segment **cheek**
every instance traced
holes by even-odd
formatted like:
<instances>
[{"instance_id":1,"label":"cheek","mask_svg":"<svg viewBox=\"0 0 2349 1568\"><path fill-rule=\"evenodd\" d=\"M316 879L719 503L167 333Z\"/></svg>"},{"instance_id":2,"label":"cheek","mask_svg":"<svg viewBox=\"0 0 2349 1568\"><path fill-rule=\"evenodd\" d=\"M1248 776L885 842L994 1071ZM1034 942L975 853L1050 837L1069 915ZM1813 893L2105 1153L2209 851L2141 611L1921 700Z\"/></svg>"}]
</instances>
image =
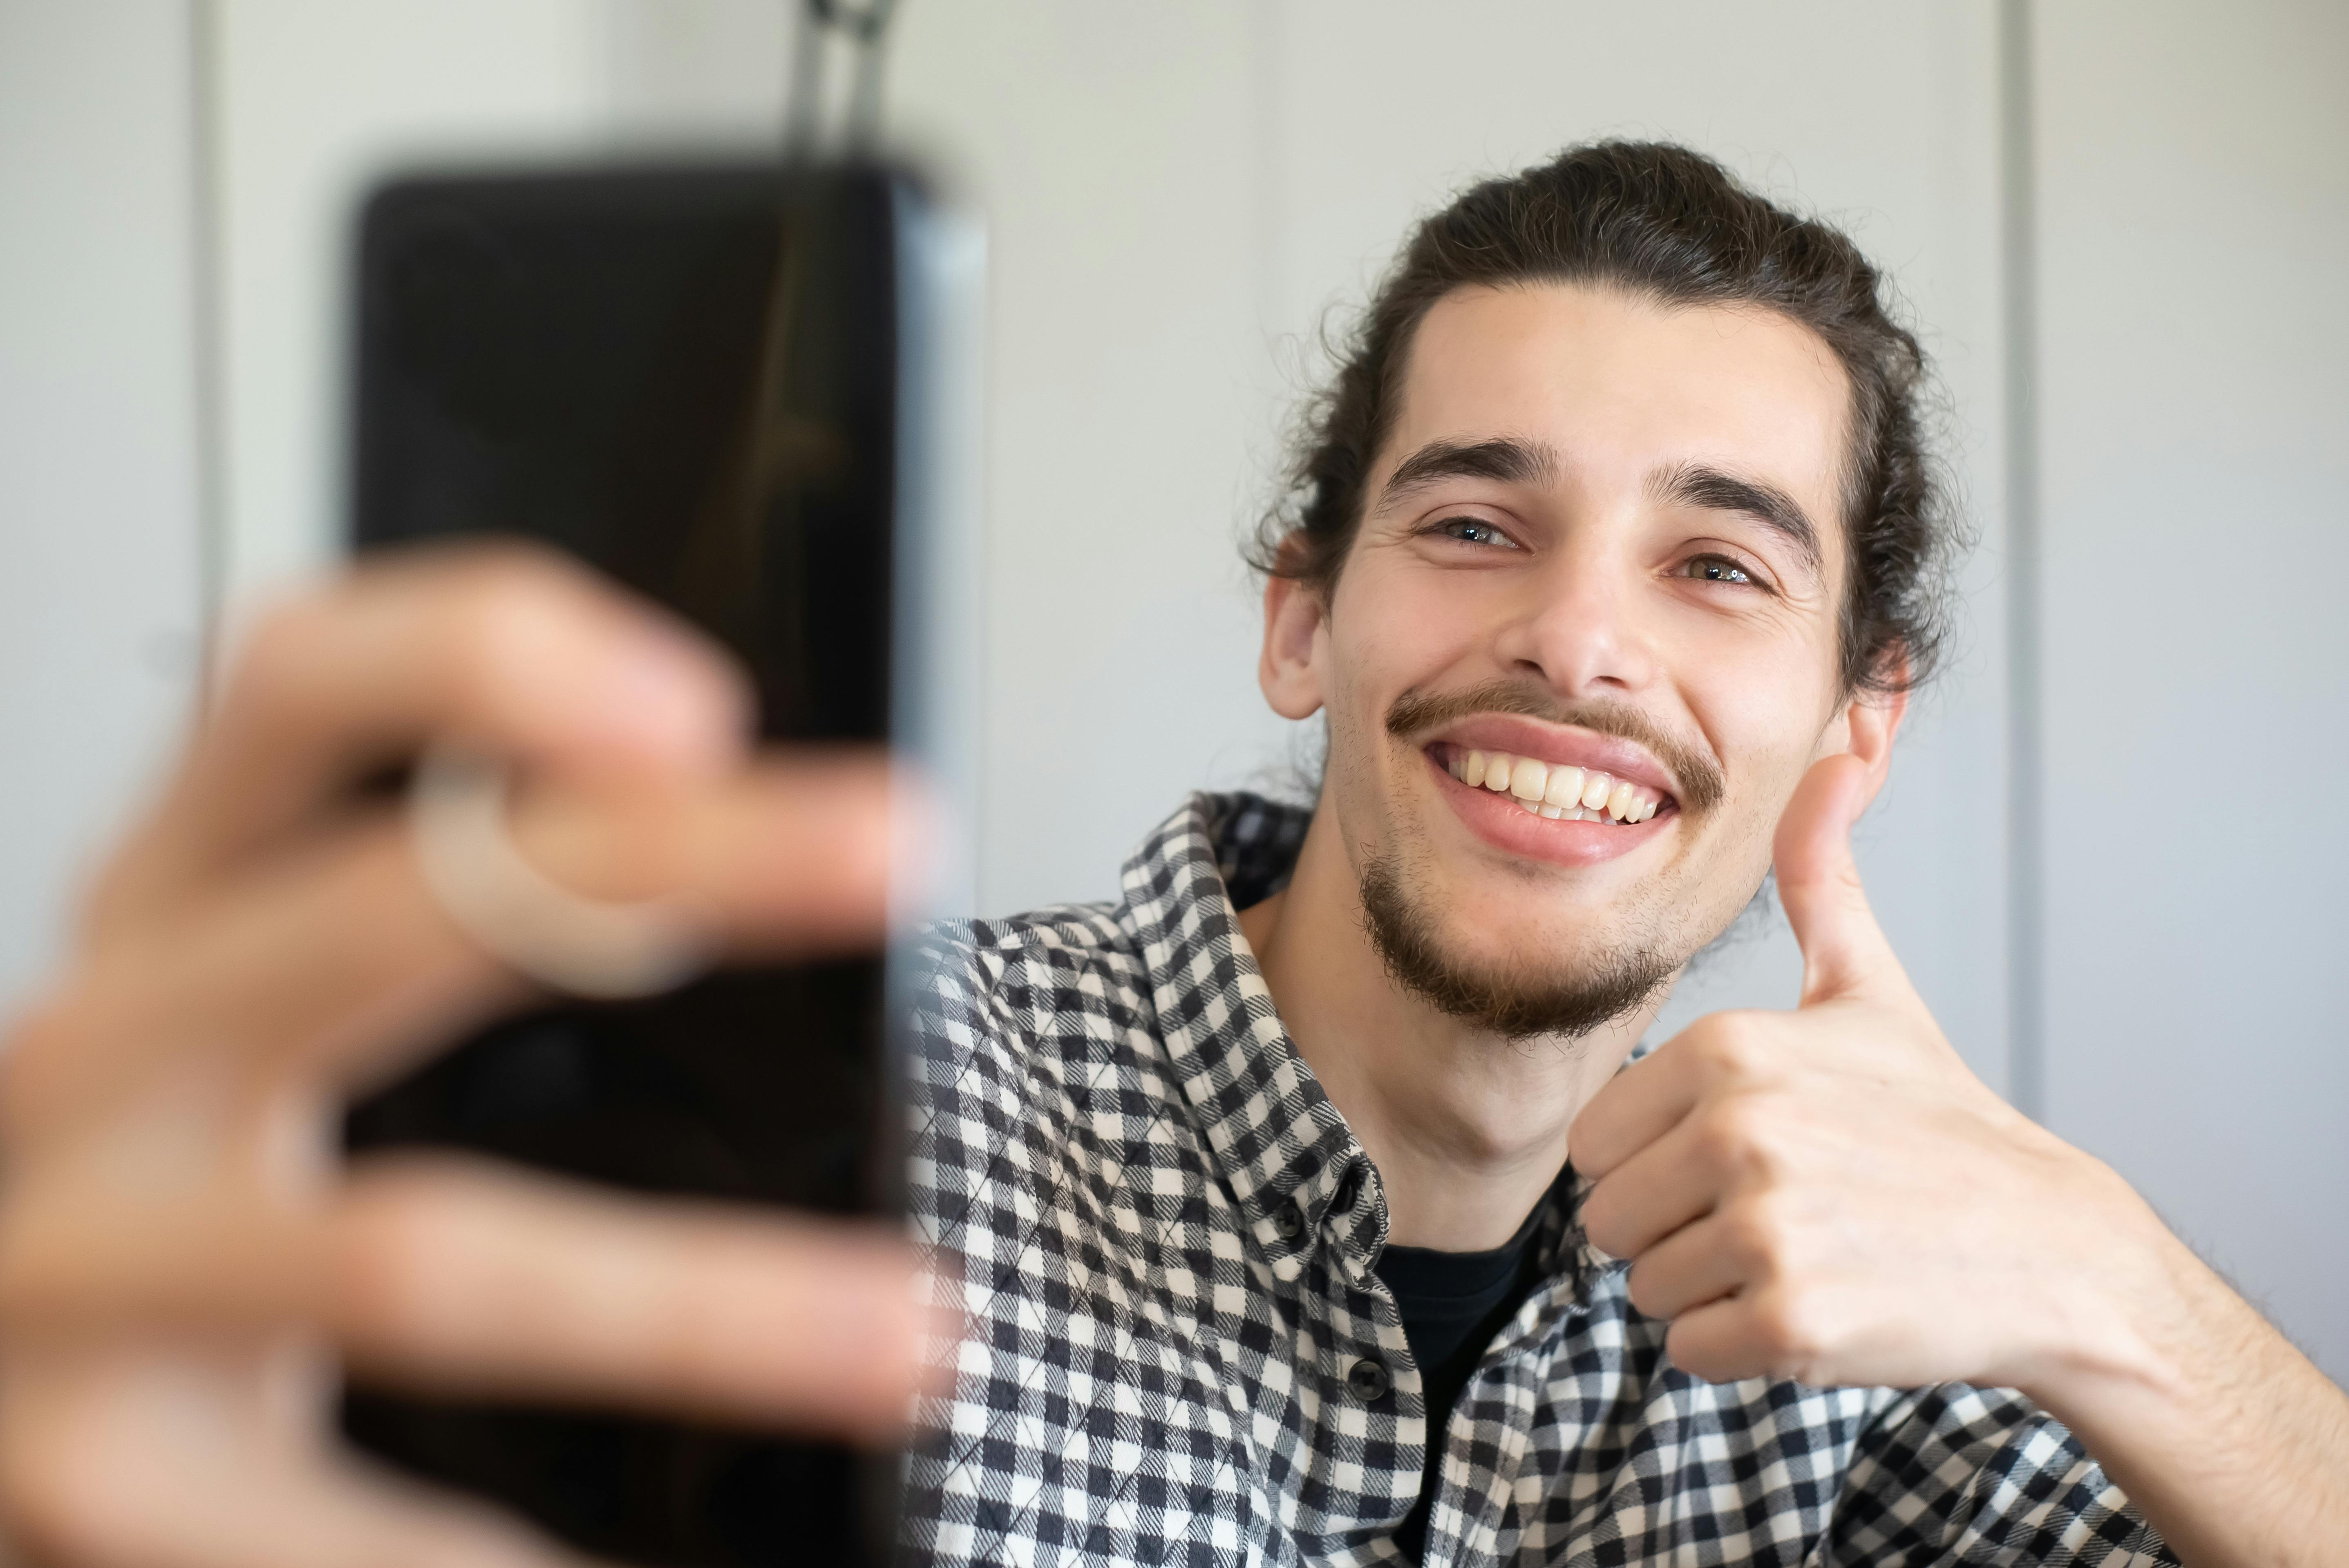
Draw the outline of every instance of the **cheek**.
<instances>
[{"instance_id":1,"label":"cheek","mask_svg":"<svg viewBox=\"0 0 2349 1568\"><path fill-rule=\"evenodd\" d=\"M1728 796L1723 817L1749 830L1759 828L1765 841L1778 813L1820 748L1821 737L1836 712L1819 661L1783 645L1775 649L1754 647L1744 657L1713 662L1706 666L1713 677L1686 689L1695 717L1724 766Z\"/></svg>"},{"instance_id":2,"label":"cheek","mask_svg":"<svg viewBox=\"0 0 2349 1568\"><path fill-rule=\"evenodd\" d=\"M1395 701L1408 690L1445 685L1475 648L1474 609L1453 602L1444 584L1425 583L1398 572L1379 552L1364 552L1340 576L1315 651L1329 735L1324 781L1352 836L1368 830L1371 817L1384 814L1374 803L1387 795L1410 761L1390 747L1384 722Z\"/></svg>"},{"instance_id":3,"label":"cheek","mask_svg":"<svg viewBox=\"0 0 2349 1568\"><path fill-rule=\"evenodd\" d=\"M1480 597L1475 575L1400 572L1384 552L1365 552L1340 580L1331 612L1325 624L1323 681L1334 697L1342 691L1351 700L1383 707L1406 690L1435 685L1473 658L1495 614Z\"/></svg>"}]
</instances>

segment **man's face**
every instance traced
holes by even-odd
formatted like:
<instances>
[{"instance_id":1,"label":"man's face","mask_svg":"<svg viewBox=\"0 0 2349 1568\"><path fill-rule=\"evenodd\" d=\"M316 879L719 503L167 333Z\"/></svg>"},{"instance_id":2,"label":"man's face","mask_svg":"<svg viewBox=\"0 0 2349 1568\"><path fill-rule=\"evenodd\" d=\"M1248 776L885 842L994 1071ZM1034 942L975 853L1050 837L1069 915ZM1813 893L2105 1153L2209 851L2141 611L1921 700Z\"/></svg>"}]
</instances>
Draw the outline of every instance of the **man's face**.
<instances>
[{"instance_id":1,"label":"man's face","mask_svg":"<svg viewBox=\"0 0 2349 1568\"><path fill-rule=\"evenodd\" d=\"M1330 734L1325 792L1381 945L1403 979L1449 1010L1513 1033L1576 1032L1637 1006L1735 917L1766 872L1775 820L1809 762L1851 745L1853 707L1839 688L1837 616L1847 546L1840 520L1849 401L1847 379L1822 339L1780 315L1753 309L1658 307L1606 289L1549 284L1461 291L1432 307L1412 345L1394 429L1370 474L1361 530L1326 607L1308 591L1275 586L1264 676L1276 707L1294 717L1325 707Z\"/></svg>"}]
</instances>

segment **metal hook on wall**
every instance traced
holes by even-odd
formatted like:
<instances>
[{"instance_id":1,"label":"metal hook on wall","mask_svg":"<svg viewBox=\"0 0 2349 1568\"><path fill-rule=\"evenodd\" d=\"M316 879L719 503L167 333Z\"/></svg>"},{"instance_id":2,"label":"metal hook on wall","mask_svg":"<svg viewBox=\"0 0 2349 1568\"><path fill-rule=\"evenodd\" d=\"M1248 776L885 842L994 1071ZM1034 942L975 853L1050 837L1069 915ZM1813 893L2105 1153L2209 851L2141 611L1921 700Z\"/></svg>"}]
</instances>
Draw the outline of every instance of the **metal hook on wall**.
<instances>
[{"instance_id":1,"label":"metal hook on wall","mask_svg":"<svg viewBox=\"0 0 2349 1568\"><path fill-rule=\"evenodd\" d=\"M835 39L844 42L852 55L851 79L841 139L848 151L860 153L872 149L878 133L885 32L896 8L896 0L801 0L793 42L792 75L788 121L788 145L794 153L812 156L820 147L824 116L825 67Z\"/></svg>"}]
</instances>

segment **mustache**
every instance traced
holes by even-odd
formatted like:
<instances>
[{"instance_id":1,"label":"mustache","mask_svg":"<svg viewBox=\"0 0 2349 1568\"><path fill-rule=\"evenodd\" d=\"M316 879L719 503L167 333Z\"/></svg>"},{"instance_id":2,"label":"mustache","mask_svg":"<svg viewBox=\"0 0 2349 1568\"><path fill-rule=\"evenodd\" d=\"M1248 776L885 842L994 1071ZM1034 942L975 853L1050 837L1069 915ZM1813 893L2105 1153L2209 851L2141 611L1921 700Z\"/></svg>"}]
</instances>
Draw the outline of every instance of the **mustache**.
<instances>
[{"instance_id":1,"label":"mustache","mask_svg":"<svg viewBox=\"0 0 2349 1568\"><path fill-rule=\"evenodd\" d=\"M1503 678L1448 694L1406 691L1397 697L1385 717L1387 732L1403 742L1468 717L1483 714L1505 714L1578 727L1636 744L1655 756L1671 772L1679 808L1694 817L1715 810L1726 794L1723 769L1712 756L1672 735L1639 709L1624 705L1590 701L1565 702L1539 685Z\"/></svg>"}]
</instances>

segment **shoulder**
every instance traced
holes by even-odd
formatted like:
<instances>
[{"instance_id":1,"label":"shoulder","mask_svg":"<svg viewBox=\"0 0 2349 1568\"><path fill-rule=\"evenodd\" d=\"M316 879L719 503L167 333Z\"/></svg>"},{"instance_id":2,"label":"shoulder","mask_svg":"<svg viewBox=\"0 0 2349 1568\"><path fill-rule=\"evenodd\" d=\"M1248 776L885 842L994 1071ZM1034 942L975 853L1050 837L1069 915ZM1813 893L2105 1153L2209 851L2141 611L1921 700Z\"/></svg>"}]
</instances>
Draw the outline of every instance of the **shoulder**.
<instances>
[{"instance_id":1,"label":"shoulder","mask_svg":"<svg viewBox=\"0 0 2349 1568\"><path fill-rule=\"evenodd\" d=\"M1066 1190L1069 1164L1082 1163L1102 1138L1121 1139L1128 1110L1165 1103L1174 1092L1160 1069L1155 1023L1144 969L1112 906L1071 905L1000 920L955 922L930 928L918 944L902 1082L911 1132L908 1196L913 1216L927 1237L970 1259L994 1255L992 1237L1018 1233Z\"/></svg>"},{"instance_id":2,"label":"shoulder","mask_svg":"<svg viewBox=\"0 0 2349 1568\"><path fill-rule=\"evenodd\" d=\"M1153 1031L1147 971L1116 905L1071 903L1006 918L941 923L926 930L915 944L910 968L912 1049L925 1068L964 1073L981 1064L1011 1077L1056 1078L1067 1068L1111 1049L1122 1054Z\"/></svg>"},{"instance_id":3,"label":"shoulder","mask_svg":"<svg viewBox=\"0 0 2349 1568\"><path fill-rule=\"evenodd\" d=\"M1116 905L1087 903L1053 906L1006 918L945 921L927 927L915 939L912 954L916 1027L927 1026L934 1015L1011 1016L1065 1006L1101 1006L1143 996L1147 982L1130 933L1120 922Z\"/></svg>"}]
</instances>

